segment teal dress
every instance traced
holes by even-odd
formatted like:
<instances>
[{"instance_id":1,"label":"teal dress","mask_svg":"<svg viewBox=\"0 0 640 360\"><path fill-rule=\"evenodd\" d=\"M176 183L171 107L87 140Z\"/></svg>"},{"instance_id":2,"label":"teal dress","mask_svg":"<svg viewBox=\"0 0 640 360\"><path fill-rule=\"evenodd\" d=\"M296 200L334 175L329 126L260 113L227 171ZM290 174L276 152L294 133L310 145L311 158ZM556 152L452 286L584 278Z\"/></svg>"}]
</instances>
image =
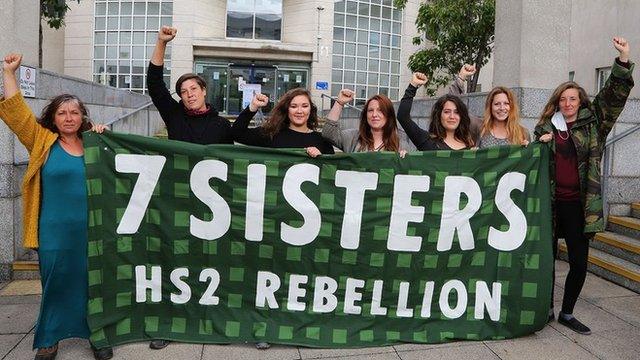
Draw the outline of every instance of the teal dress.
<instances>
[{"instance_id":1,"label":"teal dress","mask_svg":"<svg viewBox=\"0 0 640 360\"><path fill-rule=\"evenodd\" d=\"M50 151L49 156L41 170L41 204L39 222L39 260L42 289L42 297L39 317L36 327L33 349L53 346L60 340L73 337L88 338L90 334L86 318L88 293L87 274L87 202L85 169L83 156L74 156L66 152L56 140Z\"/></svg>"}]
</instances>

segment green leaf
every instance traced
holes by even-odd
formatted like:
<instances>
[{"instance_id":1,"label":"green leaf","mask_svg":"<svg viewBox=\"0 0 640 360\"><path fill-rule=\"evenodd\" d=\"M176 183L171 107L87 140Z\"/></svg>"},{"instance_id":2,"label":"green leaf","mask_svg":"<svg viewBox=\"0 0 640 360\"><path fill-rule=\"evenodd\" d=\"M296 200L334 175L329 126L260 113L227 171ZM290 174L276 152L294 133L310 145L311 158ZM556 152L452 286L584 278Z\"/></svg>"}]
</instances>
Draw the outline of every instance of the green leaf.
<instances>
[{"instance_id":1,"label":"green leaf","mask_svg":"<svg viewBox=\"0 0 640 360\"><path fill-rule=\"evenodd\" d=\"M415 23L417 31L422 35L413 39L413 44L426 46L410 56L408 65L411 70L422 72L429 76L430 82L426 85L428 94L433 95L437 88L448 83L464 63L475 64L478 70L474 78L476 82L478 74L482 66L486 64L491 54L494 40L495 0L434 0L427 2L421 2ZM407 0L394 0L394 5L402 10L406 6ZM424 42L423 38L430 42Z\"/></svg>"}]
</instances>

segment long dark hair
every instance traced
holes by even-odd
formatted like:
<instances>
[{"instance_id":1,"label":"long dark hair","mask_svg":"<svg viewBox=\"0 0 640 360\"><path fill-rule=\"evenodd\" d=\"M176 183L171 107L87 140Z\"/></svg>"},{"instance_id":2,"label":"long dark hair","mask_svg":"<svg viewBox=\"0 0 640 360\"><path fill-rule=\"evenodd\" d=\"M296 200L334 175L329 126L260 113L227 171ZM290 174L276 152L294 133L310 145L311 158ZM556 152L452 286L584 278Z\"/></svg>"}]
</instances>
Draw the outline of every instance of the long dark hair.
<instances>
[{"instance_id":1,"label":"long dark hair","mask_svg":"<svg viewBox=\"0 0 640 360\"><path fill-rule=\"evenodd\" d=\"M438 98L432 109L431 116L431 120L429 128L429 133L431 137L444 141L446 134L446 130L441 122L441 113L443 110L445 103L449 101L454 103L458 112L460 119L459 124L454 133L454 137L459 141L464 142L467 147L471 147L475 145L470 129L470 125L471 121L469 115L468 110L466 106L458 96L447 94Z\"/></svg>"},{"instance_id":2,"label":"long dark hair","mask_svg":"<svg viewBox=\"0 0 640 360\"><path fill-rule=\"evenodd\" d=\"M272 110L269 119L261 126L265 134L272 138L284 129L288 128L290 123L288 115L289 107L292 101L296 96L303 95L308 98L310 105L310 110L309 117L307 121L307 127L312 130L314 130L318 124L317 107L312 101L310 92L304 88L295 88L286 92L279 100Z\"/></svg>"},{"instance_id":3,"label":"long dark hair","mask_svg":"<svg viewBox=\"0 0 640 360\"><path fill-rule=\"evenodd\" d=\"M55 115L58 109L65 103L76 103L82 114L82 122L77 134L81 137L82 132L91 129L91 124L88 110L82 101L77 96L69 94L62 94L55 97L44 107L38 120L38 123L48 130L59 134L59 130L55 124Z\"/></svg>"},{"instance_id":4,"label":"long dark hair","mask_svg":"<svg viewBox=\"0 0 640 360\"><path fill-rule=\"evenodd\" d=\"M359 131L358 142L361 149L374 150L374 141L370 126L367 120L367 114L369 105L371 101L376 100L378 103L382 112L386 118L386 122L383 128L383 149L387 151L399 151L399 138L397 132L397 126L395 112L392 103L388 97L382 94L377 94L368 99L360 115Z\"/></svg>"}]
</instances>

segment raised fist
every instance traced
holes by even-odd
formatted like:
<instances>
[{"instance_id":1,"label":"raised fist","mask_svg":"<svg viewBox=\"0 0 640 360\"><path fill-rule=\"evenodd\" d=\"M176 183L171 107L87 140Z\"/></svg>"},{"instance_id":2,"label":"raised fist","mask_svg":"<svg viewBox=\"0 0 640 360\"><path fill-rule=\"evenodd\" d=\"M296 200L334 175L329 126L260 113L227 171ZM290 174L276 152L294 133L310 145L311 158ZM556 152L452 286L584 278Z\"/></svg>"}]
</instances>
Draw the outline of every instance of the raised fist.
<instances>
[{"instance_id":1,"label":"raised fist","mask_svg":"<svg viewBox=\"0 0 640 360\"><path fill-rule=\"evenodd\" d=\"M168 26L162 26L158 33L158 39L166 43L169 42L175 38L177 32L177 28Z\"/></svg>"},{"instance_id":2,"label":"raised fist","mask_svg":"<svg viewBox=\"0 0 640 360\"><path fill-rule=\"evenodd\" d=\"M268 96L260 93L256 93L253 97L249 107L250 107L250 110L254 112L268 104L269 100Z\"/></svg>"},{"instance_id":3,"label":"raised fist","mask_svg":"<svg viewBox=\"0 0 640 360\"><path fill-rule=\"evenodd\" d=\"M621 37L614 37L612 40L614 46L619 53L619 57L620 61L625 62L629 61L629 54L630 48L628 43L627 40Z\"/></svg>"},{"instance_id":4,"label":"raised fist","mask_svg":"<svg viewBox=\"0 0 640 360\"><path fill-rule=\"evenodd\" d=\"M414 87L418 87L422 86L426 84L428 79L426 75L422 73L418 72L414 72L412 76L411 83Z\"/></svg>"},{"instance_id":5,"label":"raised fist","mask_svg":"<svg viewBox=\"0 0 640 360\"><path fill-rule=\"evenodd\" d=\"M338 95L337 100L338 103L343 106L347 103L351 102L354 98L355 94L355 92L349 89L341 89Z\"/></svg>"},{"instance_id":6,"label":"raised fist","mask_svg":"<svg viewBox=\"0 0 640 360\"><path fill-rule=\"evenodd\" d=\"M461 79L466 81L469 77L474 75L476 71L476 69L475 65L465 64L461 67L461 68L458 75Z\"/></svg>"},{"instance_id":7,"label":"raised fist","mask_svg":"<svg viewBox=\"0 0 640 360\"><path fill-rule=\"evenodd\" d=\"M15 72L19 67L21 63L22 58L22 54L13 53L9 53L4 57L3 66L4 71Z\"/></svg>"}]
</instances>

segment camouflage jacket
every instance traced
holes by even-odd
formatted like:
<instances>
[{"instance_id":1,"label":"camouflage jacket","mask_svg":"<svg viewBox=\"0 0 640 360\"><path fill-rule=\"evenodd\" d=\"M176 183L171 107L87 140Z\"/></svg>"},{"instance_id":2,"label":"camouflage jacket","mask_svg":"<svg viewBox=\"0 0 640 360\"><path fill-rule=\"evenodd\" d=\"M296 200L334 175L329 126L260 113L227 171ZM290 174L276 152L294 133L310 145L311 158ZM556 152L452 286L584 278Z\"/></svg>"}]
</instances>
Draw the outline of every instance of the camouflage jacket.
<instances>
[{"instance_id":1,"label":"camouflage jacket","mask_svg":"<svg viewBox=\"0 0 640 360\"><path fill-rule=\"evenodd\" d=\"M605 85L588 106L579 108L577 119L571 130L572 139L575 146L578 159L578 171L580 182L581 198L584 209L585 224L583 232L590 233L604 231L603 204L601 193L601 160L606 139L623 109L634 83L631 74L635 64L629 63L629 69L619 64L617 60L612 66L611 73ZM550 118L545 118L535 129L536 140L545 133L554 133ZM555 164L552 156L550 164L552 200L555 196ZM550 142L551 149L555 154L555 142Z\"/></svg>"}]
</instances>

